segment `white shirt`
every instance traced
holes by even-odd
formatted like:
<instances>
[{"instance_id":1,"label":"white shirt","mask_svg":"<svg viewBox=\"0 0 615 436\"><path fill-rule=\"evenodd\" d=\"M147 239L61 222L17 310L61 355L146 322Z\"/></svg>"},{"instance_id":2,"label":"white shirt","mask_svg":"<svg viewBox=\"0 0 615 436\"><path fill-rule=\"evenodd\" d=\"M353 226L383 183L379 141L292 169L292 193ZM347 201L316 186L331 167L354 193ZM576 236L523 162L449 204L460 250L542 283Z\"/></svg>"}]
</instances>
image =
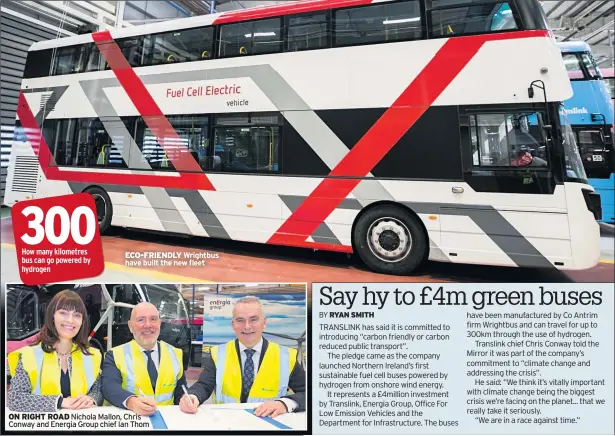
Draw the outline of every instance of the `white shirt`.
<instances>
[{"instance_id":1,"label":"white shirt","mask_svg":"<svg viewBox=\"0 0 615 436\"><path fill-rule=\"evenodd\" d=\"M261 337L260 341L252 348L255 352L252 356L252 360L254 364L254 371L255 377L258 372L260 359L262 354L263 338ZM244 370L247 359L247 355L244 351L248 348L238 340L239 344L241 363L242 376ZM284 402L288 410L288 412L292 412L298 407L298 403L293 400L289 398L279 398L280 401Z\"/></svg>"},{"instance_id":2,"label":"white shirt","mask_svg":"<svg viewBox=\"0 0 615 436\"><path fill-rule=\"evenodd\" d=\"M157 342L156 344L152 350L151 357L151 358L154 362L157 372L159 369L159 347ZM148 356L145 352L146 350L137 343L137 346L143 354L146 366L147 366ZM128 397L123 403L124 407L126 407L127 400L132 397ZM132 396L136 396L136 394Z\"/></svg>"}]
</instances>

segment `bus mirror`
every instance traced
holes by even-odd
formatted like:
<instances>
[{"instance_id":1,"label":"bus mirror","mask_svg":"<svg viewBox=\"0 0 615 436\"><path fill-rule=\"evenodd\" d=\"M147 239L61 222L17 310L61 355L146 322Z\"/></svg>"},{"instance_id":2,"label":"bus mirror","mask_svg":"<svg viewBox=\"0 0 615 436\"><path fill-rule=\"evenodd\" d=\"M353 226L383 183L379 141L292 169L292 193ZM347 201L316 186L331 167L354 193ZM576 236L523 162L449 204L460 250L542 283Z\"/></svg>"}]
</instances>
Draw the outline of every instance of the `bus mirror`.
<instances>
[{"instance_id":1,"label":"bus mirror","mask_svg":"<svg viewBox=\"0 0 615 436\"><path fill-rule=\"evenodd\" d=\"M534 96L534 90L532 86L531 85L528 89L528 96L529 98L533 98Z\"/></svg>"}]
</instances>

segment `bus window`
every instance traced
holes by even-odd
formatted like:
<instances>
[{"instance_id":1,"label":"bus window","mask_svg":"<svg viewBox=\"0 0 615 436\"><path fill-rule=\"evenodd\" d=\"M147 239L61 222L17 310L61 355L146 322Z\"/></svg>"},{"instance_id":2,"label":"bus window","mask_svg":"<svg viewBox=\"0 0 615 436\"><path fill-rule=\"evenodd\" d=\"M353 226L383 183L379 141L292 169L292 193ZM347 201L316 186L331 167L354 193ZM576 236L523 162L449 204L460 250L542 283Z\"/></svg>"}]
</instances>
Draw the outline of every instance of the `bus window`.
<instances>
[{"instance_id":1,"label":"bus window","mask_svg":"<svg viewBox=\"0 0 615 436\"><path fill-rule=\"evenodd\" d=\"M116 42L123 55L132 67L139 67L145 65L147 60L148 54L146 50L146 46L144 44L144 36L136 36L132 37L119 39ZM106 64L106 69L110 69L109 64Z\"/></svg>"},{"instance_id":2,"label":"bus window","mask_svg":"<svg viewBox=\"0 0 615 436\"><path fill-rule=\"evenodd\" d=\"M335 12L335 45L340 46L347 46L372 43L402 41L421 38L422 32L420 5L419 1L407 1L393 4L377 4L369 6L342 9Z\"/></svg>"},{"instance_id":3,"label":"bus window","mask_svg":"<svg viewBox=\"0 0 615 436\"><path fill-rule=\"evenodd\" d=\"M493 17L490 30L494 31L514 29L516 28L515 18L514 17L511 9L508 3L503 3L499 9Z\"/></svg>"},{"instance_id":4,"label":"bus window","mask_svg":"<svg viewBox=\"0 0 615 436\"><path fill-rule=\"evenodd\" d=\"M53 49L48 49L46 50L40 50L28 52L25 68L24 69L23 78L26 79L49 76L50 72L52 55Z\"/></svg>"},{"instance_id":5,"label":"bus window","mask_svg":"<svg viewBox=\"0 0 615 436\"><path fill-rule=\"evenodd\" d=\"M38 298L35 292L28 288L13 287L6 295L7 303L6 316L7 314L7 339L10 341L17 341L22 340L36 333L40 328L38 308Z\"/></svg>"},{"instance_id":6,"label":"bus window","mask_svg":"<svg viewBox=\"0 0 615 436\"><path fill-rule=\"evenodd\" d=\"M577 53L564 53L562 54L565 67L567 71L568 75L571 80L577 80L584 79L584 75L582 67L580 62L576 54Z\"/></svg>"},{"instance_id":7,"label":"bus window","mask_svg":"<svg viewBox=\"0 0 615 436\"><path fill-rule=\"evenodd\" d=\"M98 47L95 43L87 44L88 50L87 64L84 72L103 71L107 66L104 56L102 56Z\"/></svg>"},{"instance_id":8,"label":"bus window","mask_svg":"<svg viewBox=\"0 0 615 436\"><path fill-rule=\"evenodd\" d=\"M506 30L515 30L519 28L508 2L483 2L475 4L468 0L434 1L432 2L431 19L431 35L435 37L442 36L451 36L467 34L476 34Z\"/></svg>"},{"instance_id":9,"label":"bus window","mask_svg":"<svg viewBox=\"0 0 615 436\"><path fill-rule=\"evenodd\" d=\"M168 116L168 120L175 130L180 140L182 145L186 147L194 158L200 164L201 168L205 169L206 156L206 152L209 141L209 117L206 115L178 115L174 116Z\"/></svg>"},{"instance_id":10,"label":"bus window","mask_svg":"<svg viewBox=\"0 0 615 436\"><path fill-rule=\"evenodd\" d=\"M173 323L184 322L188 320L188 313L184 303L183 297L178 291L176 287L172 285L153 285L143 284L142 288L147 299L158 308L160 318L162 322Z\"/></svg>"},{"instance_id":11,"label":"bus window","mask_svg":"<svg viewBox=\"0 0 615 436\"><path fill-rule=\"evenodd\" d=\"M256 54L275 53L280 52L282 47L281 22L281 18L271 18L262 20L234 23L222 25L220 29L220 40L219 57L229 57Z\"/></svg>"},{"instance_id":12,"label":"bus window","mask_svg":"<svg viewBox=\"0 0 615 436\"><path fill-rule=\"evenodd\" d=\"M537 114L513 113L499 113L497 114L479 114L470 116L473 160L474 165L480 167L519 167L532 166L547 167L547 154L546 145L540 134L530 129L529 117Z\"/></svg>"},{"instance_id":13,"label":"bus window","mask_svg":"<svg viewBox=\"0 0 615 436\"><path fill-rule=\"evenodd\" d=\"M327 12L316 13L294 16L290 16L286 18L287 22L287 30L286 51L297 51L324 48L329 47L329 36L327 20Z\"/></svg>"},{"instance_id":14,"label":"bus window","mask_svg":"<svg viewBox=\"0 0 615 436\"><path fill-rule=\"evenodd\" d=\"M591 54L592 53L582 53L581 56L582 61L586 68L589 74L590 78L602 78L600 73Z\"/></svg>"},{"instance_id":15,"label":"bus window","mask_svg":"<svg viewBox=\"0 0 615 436\"><path fill-rule=\"evenodd\" d=\"M611 98L615 99L615 79L611 77L610 78L606 78L604 79L608 86L610 92Z\"/></svg>"},{"instance_id":16,"label":"bus window","mask_svg":"<svg viewBox=\"0 0 615 436\"><path fill-rule=\"evenodd\" d=\"M217 116L216 123L214 141L215 146L214 157L211 170L234 172L279 172L280 138L280 116L261 114L257 116L250 116L242 114L229 115Z\"/></svg>"},{"instance_id":17,"label":"bus window","mask_svg":"<svg viewBox=\"0 0 615 436\"><path fill-rule=\"evenodd\" d=\"M53 61L51 75L60 75L84 72L87 62L88 53L85 45L79 45L75 46L60 47L55 49L55 53L52 53L52 63Z\"/></svg>"},{"instance_id":18,"label":"bus window","mask_svg":"<svg viewBox=\"0 0 615 436\"><path fill-rule=\"evenodd\" d=\"M147 64L153 65L210 59L213 55L214 35L214 27L205 27L207 28L185 29L155 35L147 38L146 45L153 41L153 47L150 51L152 59Z\"/></svg>"}]
</instances>

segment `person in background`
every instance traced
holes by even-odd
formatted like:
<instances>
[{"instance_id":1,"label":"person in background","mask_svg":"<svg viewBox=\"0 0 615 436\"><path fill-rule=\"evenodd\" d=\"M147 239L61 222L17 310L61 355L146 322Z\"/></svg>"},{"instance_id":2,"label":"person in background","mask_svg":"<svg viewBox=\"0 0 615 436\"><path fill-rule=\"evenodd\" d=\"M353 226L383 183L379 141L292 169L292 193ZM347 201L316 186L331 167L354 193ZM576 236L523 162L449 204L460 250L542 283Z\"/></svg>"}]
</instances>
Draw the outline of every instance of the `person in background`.
<instances>
[{"instance_id":1,"label":"person in background","mask_svg":"<svg viewBox=\"0 0 615 436\"><path fill-rule=\"evenodd\" d=\"M204 368L197 381L188 390L188 396L184 395L179 404L182 411L188 413L196 413L197 407L214 394L214 403L263 403L255 408L254 415L275 417L288 412L305 412L305 392L306 376L304 368L297 359L297 350L285 347L263 338L262 334L266 326L266 320L260 300L252 295L238 300L233 309L232 326L237 338L225 344L212 347L210 355L204 361ZM288 394L288 388L292 390L292 394Z\"/></svg>"},{"instance_id":2,"label":"person in background","mask_svg":"<svg viewBox=\"0 0 615 436\"><path fill-rule=\"evenodd\" d=\"M183 366L182 350L174 347L158 339L160 333L161 321L157 308L149 302L143 302L136 305L132 310L128 325L134 339L127 343L113 348L107 352L103 365L102 375L103 395L105 400L114 406L128 409L140 415L149 416L153 415L159 405L177 405L183 393L182 386L186 385L186 381Z\"/></svg>"},{"instance_id":3,"label":"person in background","mask_svg":"<svg viewBox=\"0 0 615 436\"><path fill-rule=\"evenodd\" d=\"M14 351L8 355L8 362L11 379L8 395L8 407L11 411L24 412L54 412L60 409L83 409L101 405L103 401L100 377L102 355L101 351L89 345L89 321L84 303L76 291L64 290L54 296L48 305L43 326L35 342Z\"/></svg>"}]
</instances>

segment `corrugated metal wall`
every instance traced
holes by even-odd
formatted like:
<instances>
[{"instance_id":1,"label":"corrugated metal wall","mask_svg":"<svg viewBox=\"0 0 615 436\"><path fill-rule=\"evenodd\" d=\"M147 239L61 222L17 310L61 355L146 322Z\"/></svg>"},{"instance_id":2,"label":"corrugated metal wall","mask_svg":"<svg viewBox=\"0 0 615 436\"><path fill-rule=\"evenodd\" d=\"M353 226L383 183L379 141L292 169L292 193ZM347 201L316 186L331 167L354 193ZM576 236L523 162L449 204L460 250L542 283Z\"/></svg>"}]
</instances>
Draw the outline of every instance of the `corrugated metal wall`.
<instances>
[{"instance_id":1,"label":"corrugated metal wall","mask_svg":"<svg viewBox=\"0 0 615 436\"><path fill-rule=\"evenodd\" d=\"M15 113L17 105L20 86L28 48L35 42L43 40L55 39L58 35L49 30L37 26L32 23L25 22L4 12L0 12L0 111L1 167L1 202L4 198L5 182L13 134L15 119Z\"/></svg>"}]
</instances>

